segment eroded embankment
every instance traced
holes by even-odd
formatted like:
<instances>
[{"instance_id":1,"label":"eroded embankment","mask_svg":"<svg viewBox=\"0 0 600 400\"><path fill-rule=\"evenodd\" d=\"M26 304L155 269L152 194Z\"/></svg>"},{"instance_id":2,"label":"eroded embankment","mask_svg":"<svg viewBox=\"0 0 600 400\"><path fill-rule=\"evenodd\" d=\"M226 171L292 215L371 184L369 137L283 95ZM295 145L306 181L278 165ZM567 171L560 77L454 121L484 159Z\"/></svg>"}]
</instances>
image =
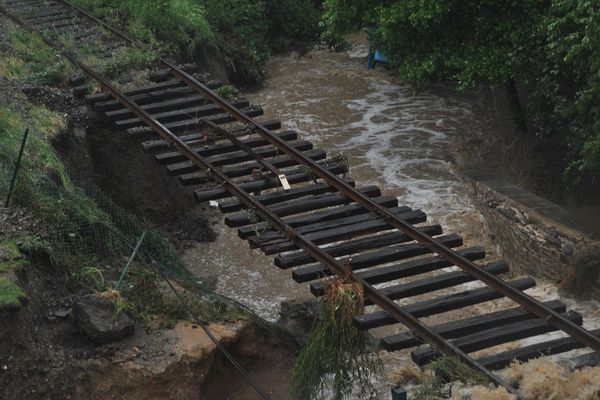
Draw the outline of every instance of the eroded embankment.
<instances>
[{"instance_id":1,"label":"eroded embankment","mask_svg":"<svg viewBox=\"0 0 600 400\"><path fill-rule=\"evenodd\" d=\"M82 100L72 96L70 85L51 86L26 82L28 76L0 81L0 116L3 131L0 140L0 156L2 197L6 191L24 128L31 128L23 163L10 209L0 208L0 398L7 399L171 398L176 399L198 398L202 393L227 393L244 398L253 392L226 362L198 326L184 321L189 315L157 274L154 263L143 257L137 257L121 287L121 296L113 291L137 237L146 229L149 248L180 267L176 251L166 240L167 236L181 248L192 242L214 238L209 219L188 194L176 186L128 135L109 128L90 113ZM277 373L286 374L294 347L283 342L263 327L258 327L248 313L215 295L204 285L201 297L189 281L176 285L201 318L211 322L210 328L244 366L256 370L261 385L283 398L286 385L273 378L272 365L278 365ZM11 25L0 37L3 51L0 60L1 66L37 52L39 43L13 51L13 35L23 41L32 39ZM202 283L216 280L200 274ZM238 383L229 387L224 378ZM55 54L48 52L49 60L56 60ZM10 31L11 42L3 35Z\"/></svg>"}]
</instances>

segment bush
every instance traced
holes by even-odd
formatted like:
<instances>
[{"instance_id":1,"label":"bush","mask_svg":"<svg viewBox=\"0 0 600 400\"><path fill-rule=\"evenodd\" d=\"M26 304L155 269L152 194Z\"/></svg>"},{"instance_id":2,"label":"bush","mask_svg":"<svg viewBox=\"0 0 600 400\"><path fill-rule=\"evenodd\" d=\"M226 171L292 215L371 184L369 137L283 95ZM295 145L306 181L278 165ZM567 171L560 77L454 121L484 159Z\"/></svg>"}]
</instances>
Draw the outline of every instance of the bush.
<instances>
[{"instance_id":1,"label":"bush","mask_svg":"<svg viewBox=\"0 0 600 400\"><path fill-rule=\"evenodd\" d=\"M192 61L201 55L200 46L215 48L220 60L229 70L231 76L239 83L260 83L264 78L264 64L273 51L283 51L291 48L306 46L318 37L319 4L315 4L310 0L142 0L119 1L115 0L75 0L76 4L103 18L108 22L117 26L125 24L129 26L129 32L136 38L155 47L167 49L188 61Z\"/></svg>"},{"instance_id":2,"label":"bush","mask_svg":"<svg viewBox=\"0 0 600 400\"><path fill-rule=\"evenodd\" d=\"M160 39L174 44L173 49L179 52L191 54L199 43L210 41L213 37L212 31L205 17L205 10L194 0L130 0L126 1L112 0L74 0L74 3L115 25L121 25L121 21L127 21L130 33L137 39L151 45L156 45Z\"/></svg>"},{"instance_id":3,"label":"bush","mask_svg":"<svg viewBox=\"0 0 600 400\"><path fill-rule=\"evenodd\" d=\"M325 0L323 21L325 32L330 37L364 26L377 25L371 37L372 44L386 53L393 69L401 78L416 89L429 79L455 81L462 90L480 84L514 88L514 80L534 89L526 109L539 136L557 135L558 141L568 145L566 171L567 185L591 183L598 186L600 170L600 11L593 1L529 0L476 1L468 4L457 0L446 1L440 0L431 1L409 0L381 2L370 0Z\"/></svg>"}]
</instances>

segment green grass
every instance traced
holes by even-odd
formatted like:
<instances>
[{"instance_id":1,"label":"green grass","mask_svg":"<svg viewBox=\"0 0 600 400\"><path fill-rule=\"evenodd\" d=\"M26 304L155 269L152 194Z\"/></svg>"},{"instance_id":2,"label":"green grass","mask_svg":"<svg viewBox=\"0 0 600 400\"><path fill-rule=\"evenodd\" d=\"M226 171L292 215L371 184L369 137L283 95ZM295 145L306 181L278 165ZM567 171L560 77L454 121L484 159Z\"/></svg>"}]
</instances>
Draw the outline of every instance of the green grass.
<instances>
[{"instance_id":1,"label":"green grass","mask_svg":"<svg viewBox=\"0 0 600 400\"><path fill-rule=\"evenodd\" d=\"M0 311L13 310L19 309L22 305L21 301L27 297L23 290L14 283L4 277L0 277Z\"/></svg>"},{"instance_id":2,"label":"green grass","mask_svg":"<svg viewBox=\"0 0 600 400\"><path fill-rule=\"evenodd\" d=\"M223 85L215 90L216 93L223 98L227 100L233 100L239 97L240 95L238 89L231 85Z\"/></svg>"},{"instance_id":3,"label":"green grass","mask_svg":"<svg viewBox=\"0 0 600 400\"><path fill-rule=\"evenodd\" d=\"M11 47L11 51L7 54L0 56L0 77L9 80L16 80L39 85L64 85L67 81L67 77L74 73L74 68L54 51L50 48L36 35L26 30L12 26L8 31L8 37Z\"/></svg>"},{"instance_id":4,"label":"green grass","mask_svg":"<svg viewBox=\"0 0 600 400\"><path fill-rule=\"evenodd\" d=\"M24 259L18 248L16 240L8 240L0 243L0 255L4 261L0 262L0 311L7 310L14 310L20 308L23 300L27 296L18 286L6 277L10 273L22 267L29 265L29 261ZM14 276L14 274L9 275Z\"/></svg>"},{"instance_id":5,"label":"green grass","mask_svg":"<svg viewBox=\"0 0 600 400\"><path fill-rule=\"evenodd\" d=\"M145 69L154 66L157 60L157 56L154 51L147 49L140 49L137 48L133 49L129 49L121 51L112 55L114 56L102 65L102 69L103 73L111 77L116 78L122 73L129 70L136 69L134 70Z\"/></svg>"},{"instance_id":6,"label":"green grass","mask_svg":"<svg viewBox=\"0 0 600 400\"><path fill-rule=\"evenodd\" d=\"M177 52L193 52L199 43L211 41L213 37L213 33L205 17L205 10L196 0L130 0L126 1L114 0L73 0L75 4L103 18L109 23L117 26L122 25L122 21L127 21L129 33L137 39L152 46L160 46L159 41L166 41L173 45L171 49Z\"/></svg>"}]
</instances>

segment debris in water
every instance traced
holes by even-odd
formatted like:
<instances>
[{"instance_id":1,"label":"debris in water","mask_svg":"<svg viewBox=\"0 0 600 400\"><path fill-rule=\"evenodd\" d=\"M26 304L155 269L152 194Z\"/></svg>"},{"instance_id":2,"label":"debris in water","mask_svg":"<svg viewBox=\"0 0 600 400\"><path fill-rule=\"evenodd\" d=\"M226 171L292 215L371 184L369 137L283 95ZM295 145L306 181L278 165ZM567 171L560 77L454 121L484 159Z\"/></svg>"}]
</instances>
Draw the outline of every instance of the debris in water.
<instances>
[{"instance_id":1,"label":"debris in water","mask_svg":"<svg viewBox=\"0 0 600 400\"><path fill-rule=\"evenodd\" d=\"M520 393L527 399L562 400L566 399L579 400L596 400L600 398L600 367L572 371L547 359L539 358L526 363L515 362L506 370L505 374L508 378L519 382Z\"/></svg>"}]
</instances>

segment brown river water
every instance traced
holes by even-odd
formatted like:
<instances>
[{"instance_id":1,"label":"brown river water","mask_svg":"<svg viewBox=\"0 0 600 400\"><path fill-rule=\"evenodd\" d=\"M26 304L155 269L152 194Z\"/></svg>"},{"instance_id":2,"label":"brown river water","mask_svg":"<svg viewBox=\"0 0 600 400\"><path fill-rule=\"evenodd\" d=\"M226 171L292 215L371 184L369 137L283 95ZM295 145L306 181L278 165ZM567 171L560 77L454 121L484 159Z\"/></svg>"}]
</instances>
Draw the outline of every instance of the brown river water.
<instances>
[{"instance_id":1,"label":"brown river water","mask_svg":"<svg viewBox=\"0 0 600 400\"><path fill-rule=\"evenodd\" d=\"M464 237L466 245L482 244L488 253L488 262L501 256L485 230L482 217L470 199L468 187L461 181L455 169L455 159L478 156L471 145L486 140L486 135L501 134L503 129L512 129L508 115L490 99L489 92L483 90L460 93L445 85L428 86L416 95L407 87L396 81L383 69L366 70L365 45L356 45L349 52L335 53L324 50L314 50L303 56L292 54L276 56L267 64L268 78L260 90L246 94L252 102L265 106L265 119L280 119L286 129L292 129L332 155L341 153L348 157L351 173L359 185L375 184L381 187L386 195L396 195L402 204L427 212L429 223L441 223L446 233L458 233ZM219 236L215 242L199 244L186 252L185 259L199 275L217 275L219 279L217 291L240 301L268 320L277 320L281 301L310 298L308 286L296 284L291 278L291 273L274 267L273 259L248 248L245 242L237 238L236 229L229 229L221 222L214 227ZM409 352L382 353L386 374L378 380L382 399L389 399L389 389L411 364ZM498 301L425 319L429 323L438 323L450 319L513 306L510 302ZM573 308L585 314L587 327L600 327L596 303L575 304L572 300L564 299ZM543 300L558 298L557 290L551 285L539 282L537 287L527 292ZM478 287L478 282L436 292L436 295ZM405 329L398 325L379 330L376 335L400 332ZM522 341L521 345L533 343L543 337L537 337ZM423 295L408 301L424 300L432 295ZM558 334L547 334L543 339L562 336ZM503 347L515 347L514 343Z\"/></svg>"}]
</instances>

